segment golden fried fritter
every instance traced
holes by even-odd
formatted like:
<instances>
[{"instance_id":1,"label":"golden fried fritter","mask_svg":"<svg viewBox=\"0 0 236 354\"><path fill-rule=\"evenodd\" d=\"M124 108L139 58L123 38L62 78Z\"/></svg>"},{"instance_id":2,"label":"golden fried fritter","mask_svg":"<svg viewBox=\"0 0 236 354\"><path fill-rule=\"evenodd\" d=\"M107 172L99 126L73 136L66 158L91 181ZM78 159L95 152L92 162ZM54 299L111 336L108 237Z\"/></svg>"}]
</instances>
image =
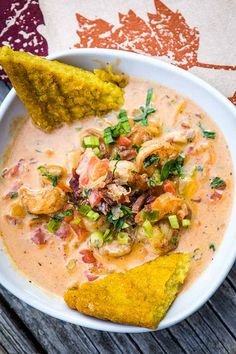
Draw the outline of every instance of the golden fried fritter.
<instances>
[{"instance_id":1,"label":"golden fried fritter","mask_svg":"<svg viewBox=\"0 0 236 354\"><path fill-rule=\"evenodd\" d=\"M70 307L88 315L103 319L110 320L114 322L122 323L156 329L159 323L166 313L171 304L174 300L187 275L190 265L190 255L177 253L167 256L163 256L130 270L125 273L113 273L102 279L93 282L83 283L68 289L63 298Z\"/></svg>"},{"instance_id":2,"label":"golden fried fritter","mask_svg":"<svg viewBox=\"0 0 236 354\"><path fill-rule=\"evenodd\" d=\"M7 47L0 48L0 62L7 74L18 95L28 110L35 124L42 129L46 131L50 131L59 126L64 122L69 123L77 119L90 115L100 115L112 110L118 110L124 101L122 89L112 82L106 82L91 72L86 71L76 67L61 63L57 61L51 61L37 56L33 56L27 53L14 51ZM124 75L120 75L122 81Z\"/></svg>"}]
</instances>

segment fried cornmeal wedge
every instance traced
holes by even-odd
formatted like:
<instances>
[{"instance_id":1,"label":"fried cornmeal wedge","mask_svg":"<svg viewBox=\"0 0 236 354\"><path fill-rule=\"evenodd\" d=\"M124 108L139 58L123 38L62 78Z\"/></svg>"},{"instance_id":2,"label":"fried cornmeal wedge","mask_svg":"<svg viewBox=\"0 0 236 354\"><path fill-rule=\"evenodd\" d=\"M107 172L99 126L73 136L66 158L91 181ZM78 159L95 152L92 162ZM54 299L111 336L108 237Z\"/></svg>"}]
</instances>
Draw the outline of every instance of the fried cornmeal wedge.
<instances>
[{"instance_id":1,"label":"fried cornmeal wedge","mask_svg":"<svg viewBox=\"0 0 236 354\"><path fill-rule=\"evenodd\" d=\"M102 279L92 282L82 283L69 289L64 295L64 299L68 306L85 314L99 318L109 320L116 322L156 329L159 323L165 315L168 309L176 297L181 286L184 282L190 267L190 255L177 253L167 256L163 256L130 270L125 273L113 273Z\"/></svg>"},{"instance_id":2,"label":"fried cornmeal wedge","mask_svg":"<svg viewBox=\"0 0 236 354\"><path fill-rule=\"evenodd\" d=\"M84 116L104 114L110 110L118 110L124 101L123 96L123 90L118 86L111 82L106 82L93 73L82 69L55 61L51 61L37 56L33 56L27 53L14 51L7 47L0 48L0 63L6 72L19 97L25 105L29 112L34 123L43 130L48 131L58 127L64 122L69 123Z\"/></svg>"}]
</instances>

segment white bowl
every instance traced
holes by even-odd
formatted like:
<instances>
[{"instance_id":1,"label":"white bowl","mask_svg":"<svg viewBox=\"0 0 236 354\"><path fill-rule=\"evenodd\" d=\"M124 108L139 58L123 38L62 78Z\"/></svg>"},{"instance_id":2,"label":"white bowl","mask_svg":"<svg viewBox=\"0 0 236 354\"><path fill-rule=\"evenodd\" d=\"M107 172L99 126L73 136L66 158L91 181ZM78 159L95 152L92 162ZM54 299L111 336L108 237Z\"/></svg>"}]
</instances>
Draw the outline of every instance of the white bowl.
<instances>
[{"instance_id":1,"label":"white bowl","mask_svg":"<svg viewBox=\"0 0 236 354\"><path fill-rule=\"evenodd\" d=\"M236 176L236 140L235 136L236 130L236 110L232 103L211 86L188 72L153 58L122 51L99 49L79 49L59 53L49 56L49 59L58 59L62 62L87 69L93 69L103 63L119 63L119 69L127 74L154 81L174 89L192 100L206 111L217 124L225 136L233 160L234 180ZM39 310L59 319L94 329L117 332L143 332L148 330L142 328L117 324L92 318L81 314L68 308L61 298L49 295L41 289L31 284L17 270L4 252L2 245L0 245L0 281L2 285L20 299ZM165 317L161 322L158 329L162 329L173 325L184 319L193 313L208 300L220 285L227 275L236 258L236 219L231 218L223 240L217 251L214 259L203 273L188 290L179 295ZM8 132L10 125L14 117L25 113L25 108L16 95L15 91L11 90L2 104L0 110L0 155L4 150L11 137ZM232 215L236 215L236 198L234 197Z\"/></svg>"}]
</instances>

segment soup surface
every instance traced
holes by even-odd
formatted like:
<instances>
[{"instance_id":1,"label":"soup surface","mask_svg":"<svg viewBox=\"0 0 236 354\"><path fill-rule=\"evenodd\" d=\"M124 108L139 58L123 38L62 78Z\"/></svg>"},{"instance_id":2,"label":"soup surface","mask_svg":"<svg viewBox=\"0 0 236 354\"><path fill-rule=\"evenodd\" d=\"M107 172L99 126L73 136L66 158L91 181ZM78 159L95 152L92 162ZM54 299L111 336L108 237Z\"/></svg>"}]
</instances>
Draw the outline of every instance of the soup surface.
<instances>
[{"instance_id":1,"label":"soup surface","mask_svg":"<svg viewBox=\"0 0 236 354\"><path fill-rule=\"evenodd\" d=\"M225 232L231 208L233 190L231 158L224 137L212 120L194 103L170 89L148 81L131 78L125 90L125 111L113 112L102 118L92 117L64 126L48 135L34 126L30 120L26 120L17 133L13 143L6 153L0 185L0 226L4 245L18 269L24 273L28 280L55 294L61 295L75 282L92 281L114 271L124 271L169 252L189 252L193 254L192 268L184 287L188 287L212 260Z\"/></svg>"}]
</instances>

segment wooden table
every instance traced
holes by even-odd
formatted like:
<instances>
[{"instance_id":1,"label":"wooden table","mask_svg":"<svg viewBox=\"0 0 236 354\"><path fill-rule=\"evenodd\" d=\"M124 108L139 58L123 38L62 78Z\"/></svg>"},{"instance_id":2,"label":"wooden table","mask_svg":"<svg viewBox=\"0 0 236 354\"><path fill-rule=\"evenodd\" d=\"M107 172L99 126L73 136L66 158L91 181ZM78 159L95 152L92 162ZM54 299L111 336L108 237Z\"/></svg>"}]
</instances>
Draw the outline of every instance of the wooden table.
<instances>
[{"instance_id":1,"label":"wooden table","mask_svg":"<svg viewBox=\"0 0 236 354\"><path fill-rule=\"evenodd\" d=\"M232 354L236 353L236 263L225 281L208 302L196 313L184 321L168 329L156 332L140 334L117 334L95 331L60 321L32 308L12 295L2 287L0 287L0 353L28 354L39 353L71 354L106 353L128 353L162 354L195 353L199 354L206 353L218 354L228 353ZM1 103L10 88L4 84L0 82L0 101Z\"/></svg>"}]
</instances>

